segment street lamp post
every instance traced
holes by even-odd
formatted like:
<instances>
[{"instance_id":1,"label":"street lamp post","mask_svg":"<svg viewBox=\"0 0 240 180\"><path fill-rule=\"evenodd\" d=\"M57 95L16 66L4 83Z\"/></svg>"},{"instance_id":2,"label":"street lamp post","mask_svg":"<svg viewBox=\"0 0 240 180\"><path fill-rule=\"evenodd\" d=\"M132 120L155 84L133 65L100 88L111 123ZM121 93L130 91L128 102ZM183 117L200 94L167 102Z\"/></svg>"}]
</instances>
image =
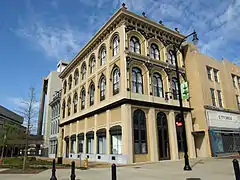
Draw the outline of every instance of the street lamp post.
<instances>
[{"instance_id":1,"label":"street lamp post","mask_svg":"<svg viewBox=\"0 0 240 180\"><path fill-rule=\"evenodd\" d=\"M178 89L179 104L180 108L180 114L182 122L183 132L183 136L184 154L185 163L184 170L186 171L190 171L192 170L189 163L188 150L187 141L186 132L184 116L183 104L182 100L181 91L180 78L180 74L178 64L177 55L177 51L180 50L182 44L188 37L193 36L193 41L195 45L198 41L197 34L194 29L194 32L188 35L184 38L183 39L179 44L172 44L173 46L173 54L175 58L176 74Z\"/></svg>"}]
</instances>

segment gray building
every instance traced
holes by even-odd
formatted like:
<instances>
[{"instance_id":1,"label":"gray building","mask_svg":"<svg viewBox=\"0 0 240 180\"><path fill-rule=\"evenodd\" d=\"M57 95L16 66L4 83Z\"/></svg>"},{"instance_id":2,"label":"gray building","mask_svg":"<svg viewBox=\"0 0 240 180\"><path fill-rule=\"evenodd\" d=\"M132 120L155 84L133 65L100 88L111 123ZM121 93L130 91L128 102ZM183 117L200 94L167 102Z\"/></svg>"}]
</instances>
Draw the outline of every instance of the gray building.
<instances>
[{"instance_id":1,"label":"gray building","mask_svg":"<svg viewBox=\"0 0 240 180\"><path fill-rule=\"evenodd\" d=\"M49 149L48 153L50 158L56 158L57 156L58 137L59 130L60 114L60 106L61 94L61 90L57 91L56 91L53 97L53 99L51 103L49 104L51 107L52 111L51 115L52 115L50 126L50 130L49 145Z\"/></svg>"},{"instance_id":2,"label":"gray building","mask_svg":"<svg viewBox=\"0 0 240 180\"><path fill-rule=\"evenodd\" d=\"M53 100L55 93L61 89L62 85L61 80L59 77L59 75L67 65L69 63L62 61L60 61L57 65L57 70L55 71L51 71L47 77L43 77L42 86L42 88L40 100L40 105L38 121L38 129L37 134L40 135L42 134L43 126L44 124L44 131L43 135L44 139L43 148L43 155L45 156L49 156L50 152L49 151L50 146L49 143L49 139L51 135L52 112L52 108L50 104Z\"/></svg>"}]
</instances>

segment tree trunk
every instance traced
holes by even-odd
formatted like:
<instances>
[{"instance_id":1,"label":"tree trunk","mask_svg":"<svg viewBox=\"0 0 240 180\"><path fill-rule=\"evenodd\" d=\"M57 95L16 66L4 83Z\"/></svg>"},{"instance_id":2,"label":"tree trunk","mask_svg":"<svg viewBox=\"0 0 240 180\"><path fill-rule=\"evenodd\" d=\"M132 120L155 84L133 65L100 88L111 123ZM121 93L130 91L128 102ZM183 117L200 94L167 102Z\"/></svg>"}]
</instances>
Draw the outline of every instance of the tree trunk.
<instances>
[{"instance_id":1,"label":"tree trunk","mask_svg":"<svg viewBox=\"0 0 240 180\"><path fill-rule=\"evenodd\" d=\"M4 150L5 150L4 146L2 146L1 159L3 159L4 154Z\"/></svg>"},{"instance_id":2,"label":"tree trunk","mask_svg":"<svg viewBox=\"0 0 240 180\"><path fill-rule=\"evenodd\" d=\"M11 147L11 159L13 157L14 147L15 146Z\"/></svg>"},{"instance_id":3,"label":"tree trunk","mask_svg":"<svg viewBox=\"0 0 240 180\"><path fill-rule=\"evenodd\" d=\"M21 170L25 171L26 166L27 154L27 145L26 143L24 152L23 165L23 169Z\"/></svg>"}]
</instances>

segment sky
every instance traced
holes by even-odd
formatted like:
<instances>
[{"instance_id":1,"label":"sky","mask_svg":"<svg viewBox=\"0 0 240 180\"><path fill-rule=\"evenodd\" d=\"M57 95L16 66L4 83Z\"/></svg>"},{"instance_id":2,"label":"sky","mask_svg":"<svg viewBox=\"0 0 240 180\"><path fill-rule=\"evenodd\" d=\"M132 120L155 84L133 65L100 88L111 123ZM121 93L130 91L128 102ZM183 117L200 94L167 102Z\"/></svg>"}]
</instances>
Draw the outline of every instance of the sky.
<instances>
[{"instance_id":1,"label":"sky","mask_svg":"<svg viewBox=\"0 0 240 180\"><path fill-rule=\"evenodd\" d=\"M240 0L145 0L46 0L23 0L19 1L13 0L1 0L0 11L0 79L1 84L0 89L0 104L14 111L21 107L21 98L27 98L30 86L36 88L36 95L38 102L41 89L42 77L48 75L50 71L55 70L59 59L70 61L97 31L121 6L123 2L130 11L140 14L144 11L147 17L157 22L162 19L164 25L172 29L177 27L181 33L186 35L195 29L198 34L199 40L198 46L201 52L220 60L224 58L240 65L240 36Z\"/></svg>"}]
</instances>

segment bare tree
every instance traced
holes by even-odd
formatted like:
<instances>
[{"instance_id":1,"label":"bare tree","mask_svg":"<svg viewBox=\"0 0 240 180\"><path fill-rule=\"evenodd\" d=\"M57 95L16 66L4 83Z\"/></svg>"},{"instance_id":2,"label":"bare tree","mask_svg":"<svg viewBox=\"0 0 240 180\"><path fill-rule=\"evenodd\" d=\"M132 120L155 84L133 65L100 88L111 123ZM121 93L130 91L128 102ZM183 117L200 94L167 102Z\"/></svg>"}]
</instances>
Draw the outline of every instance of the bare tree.
<instances>
[{"instance_id":1,"label":"bare tree","mask_svg":"<svg viewBox=\"0 0 240 180\"><path fill-rule=\"evenodd\" d=\"M24 171L26 167L27 154L28 148L28 139L30 134L31 128L31 123L34 119L36 116L36 103L37 103L36 99L35 90L34 88L30 88L29 90L29 94L27 99L23 99L21 102L21 106L19 108L19 113L21 113L27 123L26 134L26 140L24 153L23 166L22 168L23 170Z\"/></svg>"}]
</instances>

